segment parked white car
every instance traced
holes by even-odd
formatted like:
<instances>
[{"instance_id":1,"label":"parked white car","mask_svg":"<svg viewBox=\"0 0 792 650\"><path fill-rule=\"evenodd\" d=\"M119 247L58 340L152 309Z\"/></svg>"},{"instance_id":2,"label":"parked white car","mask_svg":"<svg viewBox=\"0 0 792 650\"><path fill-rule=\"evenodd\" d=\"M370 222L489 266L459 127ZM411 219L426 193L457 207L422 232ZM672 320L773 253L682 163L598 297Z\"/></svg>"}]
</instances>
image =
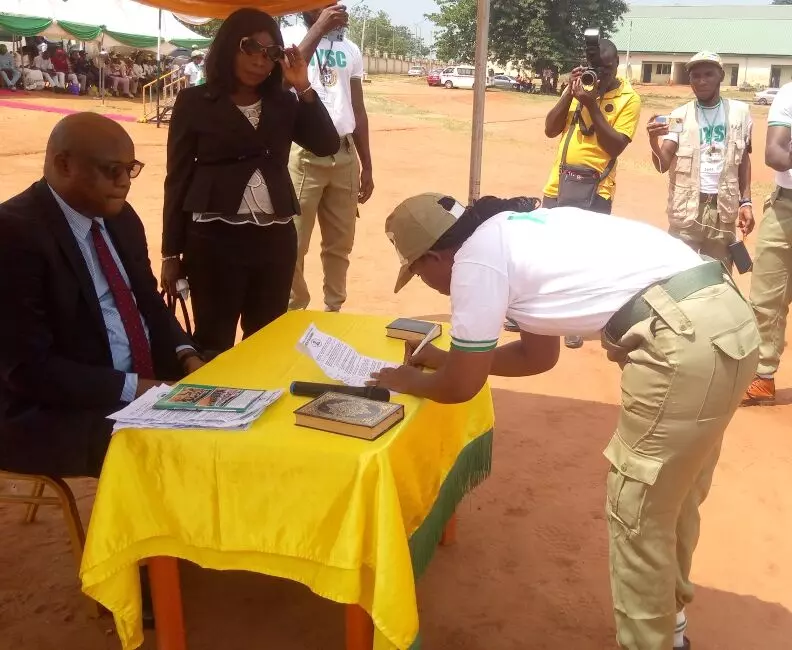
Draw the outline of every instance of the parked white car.
<instances>
[{"instance_id":1,"label":"parked white car","mask_svg":"<svg viewBox=\"0 0 792 650\"><path fill-rule=\"evenodd\" d=\"M440 81L441 85L448 89L457 88L473 88L475 75L475 70L473 66L469 65L459 65L445 68L440 75Z\"/></svg>"},{"instance_id":2,"label":"parked white car","mask_svg":"<svg viewBox=\"0 0 792 650\"><path fill-rule=\"evenodd\" d=\"M756 93L754 99L754 103L762 105L766 105L771 104L775 97L780 90L777 88L768 88L764 90Z\"/></svg>"},{"instance_id":3,"label":"parked white car","mask_svg":"<svg viewBox=\"0 0 792 650\"><path fill-rule=\"evenodd\" d=\"M426 71L423 67L419 66L412 66L408 71L408 76L415 77L419 77L426 76Z\"/></svg>"}]
</instances>

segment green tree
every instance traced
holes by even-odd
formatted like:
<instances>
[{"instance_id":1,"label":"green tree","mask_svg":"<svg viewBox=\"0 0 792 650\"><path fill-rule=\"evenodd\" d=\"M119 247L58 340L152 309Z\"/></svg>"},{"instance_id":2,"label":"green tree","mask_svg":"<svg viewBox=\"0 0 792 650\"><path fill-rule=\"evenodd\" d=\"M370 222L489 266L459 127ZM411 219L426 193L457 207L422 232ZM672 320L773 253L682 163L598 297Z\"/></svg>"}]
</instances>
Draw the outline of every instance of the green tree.
<instances>
[{"instance_id":1,"label":"green tree","mask_svg":"<svg viewBox=\"0 0 792 650\"><path fill-rule=\"evenodd\" d=\"M409 27L393 24L389 15L384 10L374 13L363 4L350 9L349 30L350 38L366 49L376 50L402 56L426 56L429 51L425 44L413 34Z\"/></svg>"},{"instance_id":2,"label":"green tree","mask_svg":"<svg viewBox=\"0 0 792 650\"><path fill-rule=\"evenodd\" d=\"M792 5L792 0L772 0L771 4L776 5Z\"/></svg>"},{"instance_id":3,"label":"green tree","mask_svg":"<svg viewBox=\"0 0 792 650\"><path fill-rule=\"evenodd\" d=\"M563 70L569 70L582 60L584 55L582 32L589 27L600 27L603 37L610 33L619 19L628 8L624 0L491 0L490 40L489 45L490 58L502 65L509 63L539 69L549 64ZM437 52L440 59L471 62L475 49L476 0L436 0L440 11L425 16L434 22L440 30L436 39Z\"/></svg>"}]
</instances>

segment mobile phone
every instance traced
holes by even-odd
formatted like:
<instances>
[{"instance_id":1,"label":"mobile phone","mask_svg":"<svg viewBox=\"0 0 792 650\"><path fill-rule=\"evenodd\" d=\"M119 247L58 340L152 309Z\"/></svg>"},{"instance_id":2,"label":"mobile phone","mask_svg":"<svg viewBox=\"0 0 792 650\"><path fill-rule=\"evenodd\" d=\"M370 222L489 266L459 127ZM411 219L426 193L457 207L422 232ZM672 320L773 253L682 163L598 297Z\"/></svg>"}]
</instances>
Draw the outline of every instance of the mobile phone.
<instances>
[{"instance_id":1,"label":"mobile phone","mask_svg":"<svg viewBox=\"0 0 792 650\"><path fill-rule=\"evenodd\" d=\"M683 122L682 118L667 116L657 116L654 121L659 124L667 124L669 127L669 133L681 133L683 130Z\"/></svg>"},{"instance_id":2,"label":"mobile phone","mask_svg":"<svg viewBox=\"0 0 792 650\"><path fill-rule=\"evenodd\" d=\"M339 27L329 31L326 35L325 38L332 42L339 42L343 41L344 37L345 27Z\"/></svg>"},{"instance_id":3,"label":"mobile phone","mask_svg":"<svg viewBox=\"0 0 792 650\"><path fill-rule=\"evenodd\" d=\"M741 275L752 270L752 260L748 251L743 241L736 241L728 246L729 251L735 266L735 267Z\"/></svg>"}]
</instances>

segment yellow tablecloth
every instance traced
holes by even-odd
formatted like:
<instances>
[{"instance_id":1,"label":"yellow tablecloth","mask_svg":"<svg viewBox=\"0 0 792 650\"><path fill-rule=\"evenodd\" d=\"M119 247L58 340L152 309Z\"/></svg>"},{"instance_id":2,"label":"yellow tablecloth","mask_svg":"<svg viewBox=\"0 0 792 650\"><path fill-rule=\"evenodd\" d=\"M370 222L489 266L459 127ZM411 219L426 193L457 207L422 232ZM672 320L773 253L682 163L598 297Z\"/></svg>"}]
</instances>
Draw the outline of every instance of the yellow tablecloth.
<instances>
[{"instance_id":1,"label":"yellow tablecloth","mask_svg":"<svg viewBox=\"0 0 792 650\"><path fill-rule=\"evenodd\" d=\"M308 400L287 395L292 380L323 381L324 377L313 361L296 351L295 345L309 323L350 343L361 353L401 362L404 343L384 337L387 318L293 311L209 364L189 378L198 383L288 391L247 431L123 430L114 435L101 473L80 573L84 591L113 612L123 649L136 648L143 642L137 562L144 558L163 555L181 558L211 569L253 571L298 581L323 597L342 603L357 603L370 613L375 624L375 649L408 649L418 636L418 622L413 561L419 573L431 553L443 524L463 492L484 478L489 467L493 409L488 386L468 404L446 406L407 396L394 398L405 405L405 421L372 443L295 426L293 411Z\"/></svg>"}]
</instances>

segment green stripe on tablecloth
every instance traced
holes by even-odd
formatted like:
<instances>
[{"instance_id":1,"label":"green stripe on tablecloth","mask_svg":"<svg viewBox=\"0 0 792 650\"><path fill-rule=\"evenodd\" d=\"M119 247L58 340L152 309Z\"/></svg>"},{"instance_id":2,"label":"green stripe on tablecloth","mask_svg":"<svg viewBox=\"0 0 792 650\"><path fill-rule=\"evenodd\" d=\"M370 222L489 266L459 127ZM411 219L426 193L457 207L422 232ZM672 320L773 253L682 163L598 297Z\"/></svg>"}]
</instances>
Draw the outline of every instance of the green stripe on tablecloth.
<instances>
[{"instance_id":1,"label":"green stripe on tablecloth","mask_svg":"<svg viewBox=\"0 0 792 650\"><path fill-rule=\"evenodd\" d=\"M491 471L493 433L492 429L466 445L457 458L441 487L434 505L422 523L410 537L409 544L415 581L419 579L428 566L441 539L444 528L455 512L458 505L467 493L471 491L488 477ZM409 650L421 650L421 637L419 633Z\"/></svg>"}]
</instances>

